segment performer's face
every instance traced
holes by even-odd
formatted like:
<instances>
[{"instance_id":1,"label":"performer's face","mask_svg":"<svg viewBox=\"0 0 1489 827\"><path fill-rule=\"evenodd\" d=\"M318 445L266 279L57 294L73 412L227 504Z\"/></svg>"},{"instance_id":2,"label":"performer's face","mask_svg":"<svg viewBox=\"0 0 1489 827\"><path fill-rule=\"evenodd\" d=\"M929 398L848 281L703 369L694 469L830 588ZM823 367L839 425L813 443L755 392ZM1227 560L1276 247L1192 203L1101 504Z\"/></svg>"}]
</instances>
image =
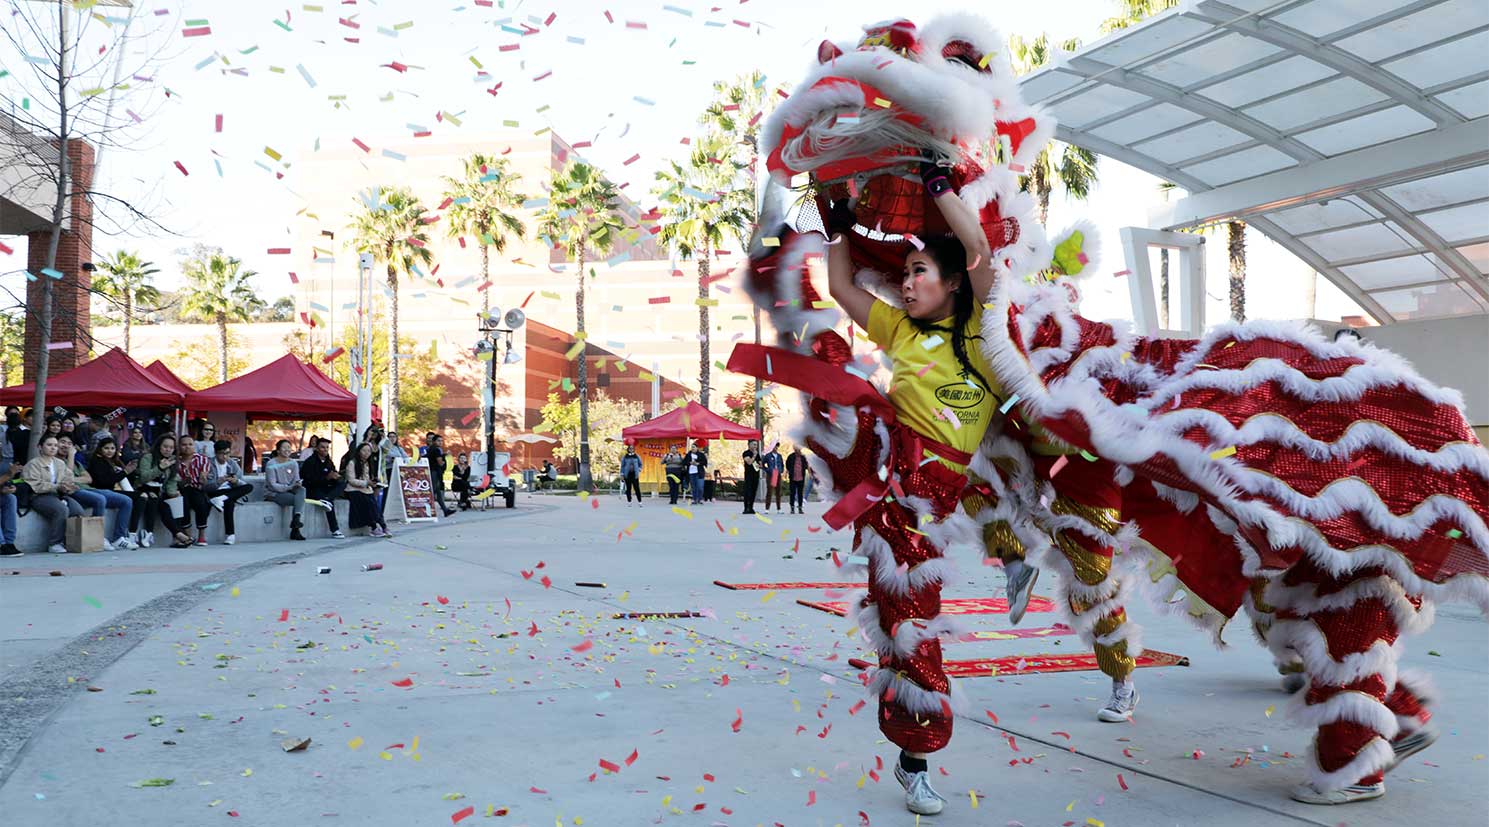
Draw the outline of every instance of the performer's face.
<instances>
[{"instance_id":1,"label":"performer's face","mask_svg":"<svg viewBox=\"0 0 1489 827\"><path fill-rule=\"evenodd\" d=\"M918 319L939 320L953 315L954 307L953 291L959 279L955 276L951 282L945 280L935 259L927 251L915 250L906 256L901 287L901 295L907 315Z\"/></svg>"}]
</instances>

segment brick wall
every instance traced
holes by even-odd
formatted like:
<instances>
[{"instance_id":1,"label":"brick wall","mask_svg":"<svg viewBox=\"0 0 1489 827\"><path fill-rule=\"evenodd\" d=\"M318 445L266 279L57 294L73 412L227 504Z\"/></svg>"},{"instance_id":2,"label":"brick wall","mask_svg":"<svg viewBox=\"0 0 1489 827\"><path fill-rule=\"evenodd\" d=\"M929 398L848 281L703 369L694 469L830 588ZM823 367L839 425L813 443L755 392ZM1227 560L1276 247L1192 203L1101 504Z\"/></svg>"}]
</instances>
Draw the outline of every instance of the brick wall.
<instances>
[{"instance_id":1,"label":"brick wall","mask_svg":"<svg viewBox=\"0 0 1489 827\"><path fill-rule=\"evenodd\" d=\"M33 382L42 345L39 320L35 315L41 306L45 281L52 286L53 319L50 342L72 346L50 349L49 375L70 369L87 360L92 344L90 306L91 273L82 270L83 264L92 262L92 203L86 196L78 194L71 197L70 216L60 239L54 268L63 274L59 281L42 274L50 241L50 230L34 232L28 235L28 271L38 278L27 282L27 318L24 349L24 381ZM78 193L89 188L92 182L94 151L93 146L81 141L70 141L68 146L71 163L72 192Z\"/></svg>"}]
</instances>

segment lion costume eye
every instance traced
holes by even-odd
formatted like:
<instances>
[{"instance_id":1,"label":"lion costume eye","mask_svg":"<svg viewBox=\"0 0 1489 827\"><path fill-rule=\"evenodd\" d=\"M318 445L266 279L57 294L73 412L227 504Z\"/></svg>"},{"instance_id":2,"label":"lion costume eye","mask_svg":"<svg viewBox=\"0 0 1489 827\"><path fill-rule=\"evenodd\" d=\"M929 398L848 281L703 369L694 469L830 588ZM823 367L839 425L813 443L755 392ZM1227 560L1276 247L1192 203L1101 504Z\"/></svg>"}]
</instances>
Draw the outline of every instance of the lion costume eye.
<instances>
[{"instance_id":1,"label":"lion costume eye","mask_svg":"<svg viewBox=\"0 0 1489 827\"><path fill-rule=\"evenodd\" d=\"M941 53L943 58L948 61L961 63L974 71L985 74L991 73L991 64L984 66L980 65L983 56L973 44L962 40L951 40L943 48Z\"/></svg>"}]
</instances>

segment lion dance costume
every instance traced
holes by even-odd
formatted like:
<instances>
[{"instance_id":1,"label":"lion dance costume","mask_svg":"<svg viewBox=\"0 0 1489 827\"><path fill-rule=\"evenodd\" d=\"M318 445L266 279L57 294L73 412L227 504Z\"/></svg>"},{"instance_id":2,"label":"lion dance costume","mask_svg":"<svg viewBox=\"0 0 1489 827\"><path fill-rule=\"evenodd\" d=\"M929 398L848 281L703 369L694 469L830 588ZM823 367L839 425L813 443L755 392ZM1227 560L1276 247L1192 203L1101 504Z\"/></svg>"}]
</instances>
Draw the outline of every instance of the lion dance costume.
<instances>
[{"instance_id":1,"label":"lion dance costume","mask_svg":"<svg viewBox=\"0 0 1489 827\"><path fill-rule=\"evenodd\" d=\"M1434 599L1468 599L1489 610L1489 456L1466 423L1458 393L1431 385L1394 354L1354 342L1330 342L1302 323L1262 322L1221 324L1196 341L1151 339L1077 315L1074 276L1087 268L1094 232L1082 225L1048 241L1017 178L1055 131L1050 116L1022 103L999 36L973 16L950 16L918 28L905 20L871 27L858 44L822 44L816 67L766 122L763 144L771 178L744 283L781 335L778 347L737 346L729 367L804 392L809 416L798 437L813 449L815 470L839 500L826 517L834 528L854 527L853 552L842 565L866 567L870 585L856 616L880 663L865 680L880 702L880 727L890 740L910 752L933 752L948 743L959 696L941 666L940 638L952 625L940 612L940 588L958 551L1028 555L1057 574L1060 602L1108 675L1129 673L1142 643L1121 608L1135 586L1219 638L1226 620L1246 607L1282 666L1307 673L1294 712L1316 730L1311 782L1320 792L1376 782L1395 762L1393 744L1428 721L1432 694L1424 677L1397 671L1403 636L1431 624ZM1004 423L990 429L975 455L958 455L905 427L869 376L875 366L835 330L840 315L812 286L808 270L826 251L819 224L830 200L849 199L858 222L852 247L857 283L889 299L884 275L898 272L911 243L949 231L915 174L921 159L945 163L958 195L977 211L995 258L996 283L983 311L982 352L1003 392Z\"/></svg>"}]
</instances>

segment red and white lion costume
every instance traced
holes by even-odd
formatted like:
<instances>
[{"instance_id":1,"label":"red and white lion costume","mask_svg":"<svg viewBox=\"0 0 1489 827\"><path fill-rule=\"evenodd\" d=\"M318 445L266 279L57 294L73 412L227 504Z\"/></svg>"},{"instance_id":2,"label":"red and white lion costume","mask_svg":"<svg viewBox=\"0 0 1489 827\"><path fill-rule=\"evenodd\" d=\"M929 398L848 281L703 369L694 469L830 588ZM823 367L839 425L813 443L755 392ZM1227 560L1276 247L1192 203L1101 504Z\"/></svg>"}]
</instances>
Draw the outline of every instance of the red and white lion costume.
<instances>
[{"instance_id":1,"label":"red and white lion costume","mask_svg":"<svg viewBox=\"0 0 1489 827\"><path fill-rule=\"evenodd\" d=\"M1466 423L1459 394L1424 381L1404 360L1366 344L1328 341L1314 328L1295 322L1226 323L1197 340L1150 339L1078 316L1073 275L1084 267L1093 231L1080 226L1051 245L1017 176L1054 134L1054 120L1022 102L1000 38L978 18L954 14L918 28L904 20L870 27L860 43L821 46L816 67L766 123L763 142L772 179L744 283L780 332L779 348L739 345L729 367L806 391L810 414L799 435L813 450L816 470L841 500L829 521L856 528L851 565L866 565L872 586L856 618L881 660L867 682L880 699L880 725L891 740L910 751L938 750L949 739L957 694L940 668L939 637L952 627L939 610L939 588L956 553L1021 547L1060 575L1061 600L1086 640L1117 661L1139 653L1138 631L1120 611L1135 586L1219 636L1224 623L1244 605L1254 613L1280 662L1301 661L1310 681L1295 710L1305 724L1317 727L1312 782L1319 791L1372 782L1394 763L1390 740L1426 721L1426 680L1396 671L1404 635L1429 625L1434 599L1467 599L1489 612L1489 456ZM994 253L997 280L984 314L982 350L1004 392L1006 421L990 431L969 465L974 480L958 480L902 427L837 328L840 314L813 289L807 266L826 251L818 227L829 197L851 199L859 225L852 246L860 284L887 297L881 273L896 273L915 239L948 232L914 170L922 158L952 162L952 185L978 213ZM1032 422L1078 452L1052 463L1028 451ZM787 204L793 183L806 194Z\"/></svg>"}]
</instances>

